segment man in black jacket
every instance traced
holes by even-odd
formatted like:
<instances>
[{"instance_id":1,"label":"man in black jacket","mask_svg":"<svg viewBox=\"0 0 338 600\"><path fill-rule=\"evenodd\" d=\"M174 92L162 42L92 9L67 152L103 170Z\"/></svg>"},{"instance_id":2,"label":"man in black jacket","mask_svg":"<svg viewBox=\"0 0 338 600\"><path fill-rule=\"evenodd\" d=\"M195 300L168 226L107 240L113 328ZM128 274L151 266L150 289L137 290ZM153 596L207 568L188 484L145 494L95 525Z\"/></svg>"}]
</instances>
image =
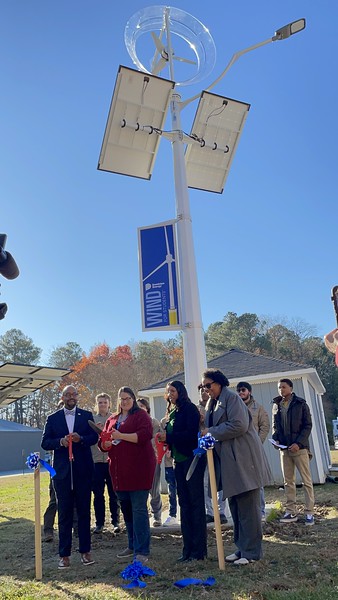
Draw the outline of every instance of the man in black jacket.
<instances>
[{"instance_id":1,"label":"man in black jacket","mask_svg":"<svg viewBox=\"0 0 338 600\"><path fill-rule=\"evenodd\" d=\"M284 481L284 487L286 494L285 514L279 522L284 523L294 522L298 520L296 508L296 467L301 477L304 486L305 504L305 525L314 525L313 511L314 507L314 494L309 462L309 438L312 427L312 422L310 412L305 400L297 396L293 391L293 384L290 379L284 378L279 381L278 388L280 395L273 400L273 423L272 427L273 433L272 438L278 443L288 448L280 450L281 456L281 465Z\"/></svg>"},{"instance_id":2,"label":"man in black jacket","mask_svg":"<svg viewBox=\"0 0 338 600\"><path fill-rule=\"evenodd\" d=\"M78 516L79 550L81 554L81 563L86 566L94 563L90 553L91 544L90 525L91 490L93 471L93 460L90 446L97 442L98 437L88 424L88 420L93 420L92 412L77 408L78 392L74 386L68 385L62 391L63 408L48 416L44 429L41 443L42 449L54 451L53 465L56 472L53 481L57 498L58 510L59 544L59 552L60 558L58 568L63 569L69 568L72 543L73 510L75 504ZM72 453L68 449L71 442Z\"/></svg>"}]
</instances>

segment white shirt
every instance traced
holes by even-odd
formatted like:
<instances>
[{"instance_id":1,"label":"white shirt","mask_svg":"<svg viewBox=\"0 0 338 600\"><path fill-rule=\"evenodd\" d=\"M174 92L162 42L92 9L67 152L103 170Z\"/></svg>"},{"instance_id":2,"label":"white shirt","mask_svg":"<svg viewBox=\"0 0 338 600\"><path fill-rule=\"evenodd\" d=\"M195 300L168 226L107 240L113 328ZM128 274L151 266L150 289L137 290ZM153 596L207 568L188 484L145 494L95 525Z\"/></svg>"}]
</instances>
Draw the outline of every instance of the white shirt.
<instances>
[{"instance_id":1,"label":"white shirt","mask_svg":"<svg viewBox=\"0 0 338 600\"><path fill-rule=\"evenodd\" d=\"M74 410L69 411L69 409L64 408L65 417L69 433L73 433L74 432L74 428L75 416L76 408L72 409ZM67 409L67 414L66 412Z\"/></svg>"}]
</instances>

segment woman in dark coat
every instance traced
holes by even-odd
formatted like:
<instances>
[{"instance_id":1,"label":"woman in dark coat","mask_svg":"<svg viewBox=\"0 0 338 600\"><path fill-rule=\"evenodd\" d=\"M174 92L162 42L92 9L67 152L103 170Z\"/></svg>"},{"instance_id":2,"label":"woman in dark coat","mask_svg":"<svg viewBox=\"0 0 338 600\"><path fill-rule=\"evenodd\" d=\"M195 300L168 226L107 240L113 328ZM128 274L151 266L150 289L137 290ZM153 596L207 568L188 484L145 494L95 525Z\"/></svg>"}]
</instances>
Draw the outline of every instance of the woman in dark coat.
<instances>
[{"instance_id":1,"label":"woman in dark coat","mask_svg":"<svg viewBox=\"0 0 338 600\"><path fill-rule=\"evenodd\" d=\"M228 390L229 382L225 375L218 369L207 369L202 376L202 385L208 391L210 398L208 402L205 420L206 427L202 432L203 436L208 432L216 439L215 452L215 461L218 483L218 489L223 489L224 497L229 499L229 505L234 525L234 541L237 547L237 551L227 556L225 561L240 565L245 565L252 561L262 559L262 536L260 494L260 488L272 481L268 463L258 435L254 427L250 412L238 394Z\"/></svg>"},{"instance_id":2,"label":"woman in dark coat","mask_svg":"<svg viewBox=\"0 0 338 600\"><path fill-rule=\"evenodd\" d=\"M203 560L207 555L207 538L204 499L204 487L203 483L206 460L205 456L201 457L193 474L187 482L186 476L194 456L192 451L197 448L200 417L199 411L189 398L185 386L179 381L173 381L167 384L167 394L174 408L170 413L165 433L159 433L161 441L166 441L169 446L174 462L175 475L181 516L181 528L183 539L183 554L177 561L182 562L194 560Z\"/></svg>"}]
</instances>

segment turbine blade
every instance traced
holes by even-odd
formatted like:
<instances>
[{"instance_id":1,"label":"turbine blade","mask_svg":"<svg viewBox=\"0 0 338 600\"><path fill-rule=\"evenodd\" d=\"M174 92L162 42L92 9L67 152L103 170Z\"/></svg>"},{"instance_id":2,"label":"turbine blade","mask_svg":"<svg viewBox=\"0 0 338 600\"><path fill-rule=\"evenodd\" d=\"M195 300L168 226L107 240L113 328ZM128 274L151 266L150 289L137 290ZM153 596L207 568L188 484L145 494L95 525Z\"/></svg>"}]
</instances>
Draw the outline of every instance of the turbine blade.
<instances>
[{"instance_id":1,"label":"turbine blade","mask_svg":"<svg viewBox=\"0 0 338 600\"><path fill-rule=\"evenodd\" d=\"M159 37L153 32L151 32L151 35L153 39L155 46L158 52L161 54L162 51L166 49L165 48L161 41L160 37Z\"/></svg>"},{"instance_id":2,"label":"turbine blade","mask_svg":"<svg viewBox=\"0 0 338 600\"><path fill-rule=\"evenodd\" d=\"M164 58L161 58L155 65L152 70L152 74L155 75L156 75L162 71L166 65L168 61Z\"/></svg>"},{"instance_id":3,"label":"turbine blade","mask_svg":"<svg viewBox=\"0 0 338 600\"><path fill-rule=\"evenodd\" d=\"M187 63L195 65L198 63L195 61L191 60L176 56L175 54L173 57L174 60L178 60L178 61Z\"/></svg>"}]
</instances>

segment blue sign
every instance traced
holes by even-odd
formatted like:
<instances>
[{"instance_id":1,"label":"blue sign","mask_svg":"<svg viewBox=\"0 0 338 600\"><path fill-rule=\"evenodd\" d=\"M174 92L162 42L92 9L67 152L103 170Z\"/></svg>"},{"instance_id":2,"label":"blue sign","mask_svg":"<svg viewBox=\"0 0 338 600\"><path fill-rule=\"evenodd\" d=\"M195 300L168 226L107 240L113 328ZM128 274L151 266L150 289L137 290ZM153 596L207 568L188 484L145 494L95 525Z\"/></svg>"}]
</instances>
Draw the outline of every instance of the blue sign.
<instances>
[{"instance_id":1,"label":"blue sign","mask_svg":"<svg viewBox=\"0 0 338 600\"><path fill-rule=\"evenodd\" d=\"M138 229L141 300L142 310L142 330L181 330L180 322L177 265L176 259L175 222L169 221L153 226L143 227Z\"/></svg>"}]
</instances>

